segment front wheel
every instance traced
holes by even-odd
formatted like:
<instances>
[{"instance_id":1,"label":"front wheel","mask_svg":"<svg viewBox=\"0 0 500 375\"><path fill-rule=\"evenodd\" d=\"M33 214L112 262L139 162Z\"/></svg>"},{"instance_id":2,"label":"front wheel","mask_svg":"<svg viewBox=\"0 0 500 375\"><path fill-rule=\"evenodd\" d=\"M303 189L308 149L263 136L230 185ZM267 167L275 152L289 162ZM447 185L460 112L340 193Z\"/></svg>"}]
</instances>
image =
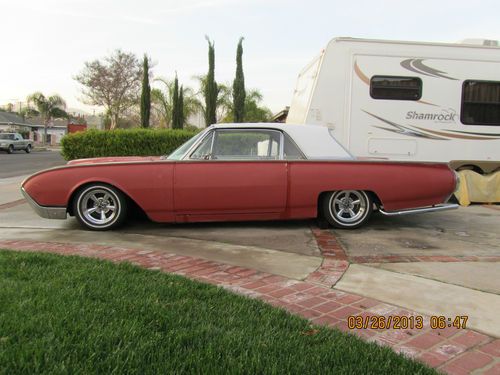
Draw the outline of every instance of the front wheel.
<instances>
[{"instance_id":1,"label":"front wheel","mask_svg":"<svg viewBox=\"0 0 500 375\"><path fill-rule=\"evenodd\" d=\"M89 229L102 231L112 229L121 225L124 221L126 217L127 205L126 199L122 193L116 189L108 185L102 184L93 184L82 189L77 193L73 202L73 211L77 219L81 224Z\"/></svg>"},{"instance_id":2,"label":"front wheel","mask_svg":"<svg viewBox=\"0 0 500 375\"><path fill-rule=\"evenodd\" d=\"M14 149L13 145L9 145L8 150L7 148L7 153L10 154L12 154L14 151Z\"/></svg>"},{"instance_id":3,"label":"front wheel","mask_svg":"<svg viewBox=\"0 0 500 375\"><path fill-rule=\"evenodd\" d=\"M366 223L369 219L373 210L373 202L369 195L364 191L352 190L343 190L341 191L331 192L324 197L322 204L323 214L325 218L332 226L343 229L354 229L359 227Z\"/></svg>"}]
</instances>

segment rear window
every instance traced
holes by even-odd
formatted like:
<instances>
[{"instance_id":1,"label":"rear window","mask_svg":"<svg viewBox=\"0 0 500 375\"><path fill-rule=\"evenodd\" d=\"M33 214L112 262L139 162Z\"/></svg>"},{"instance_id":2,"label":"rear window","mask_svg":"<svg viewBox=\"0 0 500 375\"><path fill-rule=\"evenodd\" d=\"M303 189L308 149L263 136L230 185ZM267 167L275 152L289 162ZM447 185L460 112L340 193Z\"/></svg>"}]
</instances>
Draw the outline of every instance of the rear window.
<instances>
[{"instance_id":1,"label":"rear window","mask_svg":"<svg viewBox=\"0 0 500 375\"><path fill-rule=\"evenodd\" d=\"M370 81L370 96L374 99L397 100L419 100L422 96L422 80L417 77L384 76L377 75L379 76L373 76Z\"/></svg>"},{"instance_id":2,"label":"rear window","mask_svg":"<svg viewBox=\"0 0 500 375\"><path fill-rule=\"evenodd\" d=\"M462 90L461 123L468 125L500 125L500 82L466 80L463 84Z\"/></svg>"}]
</instances>

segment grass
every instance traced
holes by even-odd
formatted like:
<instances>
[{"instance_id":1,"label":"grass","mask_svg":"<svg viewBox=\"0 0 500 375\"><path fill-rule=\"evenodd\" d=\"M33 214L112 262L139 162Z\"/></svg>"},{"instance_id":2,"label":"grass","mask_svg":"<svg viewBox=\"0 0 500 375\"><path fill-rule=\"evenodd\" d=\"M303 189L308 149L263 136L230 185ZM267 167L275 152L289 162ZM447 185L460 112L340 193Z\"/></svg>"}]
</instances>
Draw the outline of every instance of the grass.
<instances>
[{"instance_id":1,"label":"grass","mask_svg":"<svg viewBox=\"0 0 500 375\"><path fill-rule=\"evenodd\" d=\"M133 374L188 373L210 374L215 373L317 374L322 373L349 374L435 374L434 370L396 354L389 349L366 343L356 337L326 328L312 327L308 321L260 302L232 294L220 288L192 281L178 276L144 270L128 264L114 264L97 260L46 254L22 253L0 250L0 374L38 373L55 374L122 373Z\"/></svg>"}]
</instances>

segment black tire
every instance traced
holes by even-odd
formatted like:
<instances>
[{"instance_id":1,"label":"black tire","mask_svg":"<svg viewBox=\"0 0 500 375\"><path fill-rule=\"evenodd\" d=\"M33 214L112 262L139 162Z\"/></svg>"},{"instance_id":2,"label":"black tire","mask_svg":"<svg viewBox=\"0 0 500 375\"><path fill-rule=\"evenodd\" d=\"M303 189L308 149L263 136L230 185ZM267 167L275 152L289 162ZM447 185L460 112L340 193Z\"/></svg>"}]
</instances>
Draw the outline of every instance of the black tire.
<instances>
[{"instance_id":1,"label":"black tire","mask_svg":"<svg viewBox=\"0 0 500 375\"><path fill-rule=\"evenodd\" d=\"M27 153L31 153L31 150L32 148L30 144L28 144L25 149L26 154Z\"/></svg>"},{"instance_id":2,"label":"black tire","mask_svg":"<svg viewBox=\"0 0 500 375\"><path fill-rule=\"evenodd\" d=\"M7 152L8 154L12 154L14 151L14 147L13 145L9 145L9 148L8 146Z\"/></svg>"},{"instance_id":3,"label":"black tire","mask_svg":"<svg viewBox=\"0 0 500 375\"><path fill-rule=\"evenodd\" d=\"M76 194L73 200L72 205L73 212L79 223L88 229L96 231L103 231L117 228L124 223L127 215L127 202L123 193L111 186L106 184L96 183L97 184L88 185L80 189Z\"/></svg>"},{"instance_id":4,"label":"black tire","mask_svg":"<svg viewBox=\"0 0 500 375\"><path fill-rule=\"evenodd\" d=\"M373 202L370 196L365 191L349 190L345 190L341 191L336 191L325 195L322 204L322 211L325 218L333 227L344 229L355 229L365 224L369 219L373 210Z\"/></svg>"}]
</instances>

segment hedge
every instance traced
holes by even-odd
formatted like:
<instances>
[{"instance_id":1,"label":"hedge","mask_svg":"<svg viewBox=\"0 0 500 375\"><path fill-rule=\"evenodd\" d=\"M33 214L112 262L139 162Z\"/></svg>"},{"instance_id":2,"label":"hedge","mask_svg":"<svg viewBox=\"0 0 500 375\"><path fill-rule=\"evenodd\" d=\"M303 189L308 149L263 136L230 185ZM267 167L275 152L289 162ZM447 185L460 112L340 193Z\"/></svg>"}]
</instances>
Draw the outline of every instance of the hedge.
<instances>
[{"instance_id":1,"label":"hedge","mask_svg":"<svg viewBox=\"0 0 500 375\"><path fill-rule=\"evenodd\" d=\"M132 129L130 130L119 129L110 131L94 130L90 130L66 135L61 141L63 157L67 160L86 158L110 156L156 156L169 154L178 147L197 133L193 131L183 130L157 129Z\"/></svg>"}]
</instances>

